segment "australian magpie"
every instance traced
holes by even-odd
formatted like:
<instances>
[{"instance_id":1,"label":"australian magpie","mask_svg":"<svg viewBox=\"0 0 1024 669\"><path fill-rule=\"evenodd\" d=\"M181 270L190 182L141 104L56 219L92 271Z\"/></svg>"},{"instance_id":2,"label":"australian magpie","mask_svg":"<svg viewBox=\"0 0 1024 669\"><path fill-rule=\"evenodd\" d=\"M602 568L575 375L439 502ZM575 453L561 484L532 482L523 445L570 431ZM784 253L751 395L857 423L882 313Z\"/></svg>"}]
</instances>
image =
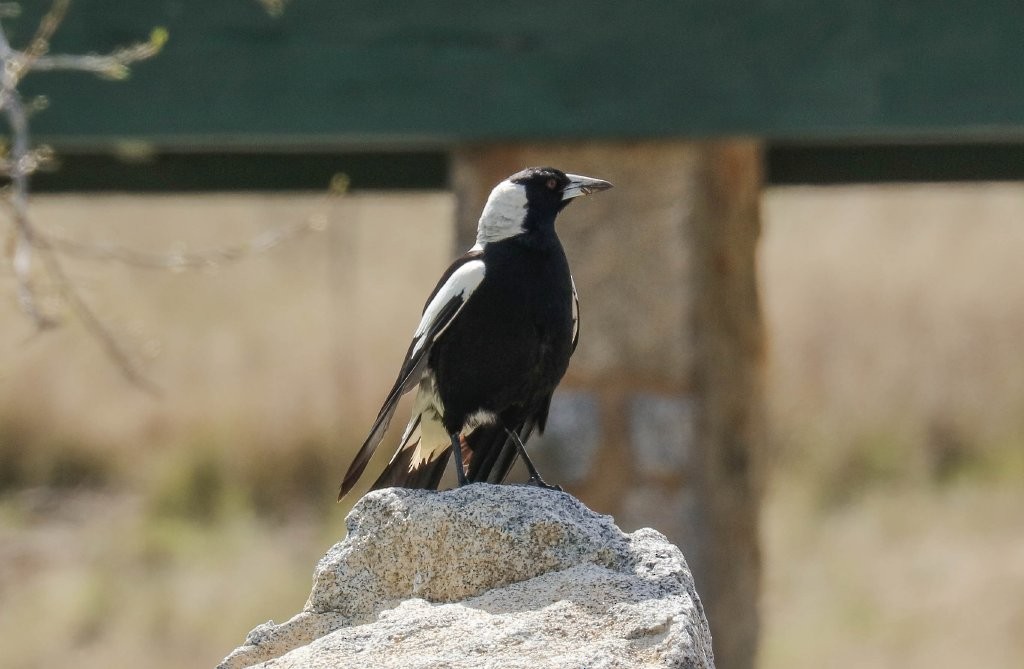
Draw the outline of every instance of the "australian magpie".
<instances>
[{"instance_id":1,"label":"australian magpie","mask_svg":"<svg viewBox=\"0 0 1024 669\"><path fill-rule=\"evenodd\" d=\"M523 457L533 483L546 486L522 446L534 429L544 430L552 394L565 372L579 337L578 299L567 261L554 227L556 215L576 197L612 187L610 183L545 167L524 169L493 188L480 217L476 244L448 268L430 295L397 378L363 444L346 473L340 491L339 500L352 489L384 435L402 394L417 389L412 415L393 457L372 487L436 488L454 451L458 483L502 482L519 455Z\"/></svg>"}]
</instances>

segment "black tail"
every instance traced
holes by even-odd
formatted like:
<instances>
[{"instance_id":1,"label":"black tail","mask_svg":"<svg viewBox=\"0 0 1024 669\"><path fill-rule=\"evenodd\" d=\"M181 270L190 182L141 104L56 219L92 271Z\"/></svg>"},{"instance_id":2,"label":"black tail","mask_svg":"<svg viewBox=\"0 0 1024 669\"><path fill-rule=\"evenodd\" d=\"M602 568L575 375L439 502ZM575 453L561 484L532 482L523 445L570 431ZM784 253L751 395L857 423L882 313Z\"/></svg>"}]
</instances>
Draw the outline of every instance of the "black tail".
<instances>
[{"instance_id":1,"label":"black tail","mask_svg":"<svg viewBox=\"0 0 1024 669\"><path fill-rule=\"evenodd\" d=\"M413 469L411 465L415 447L401 450L388 465L372 486L370 490L375 490L390 487L399 487L419 489L436 489L443 475L451 456L451 448L446 450L434 459L426 462Z\"/></svg>"},{"instance_id":2,"label":"black tail","mask_svg":"<svg viewBox=\"0 0 1024 669\"><path fill-rule=\"evenodd\" d=\"M471 482L483 482L499 484L503 482L518 459L518 449L513 439L500 424L477 427L466 439L468 449L472 454L469 460L467 479ZM525 444L534 428L533 420L514 425L509 425L509 430L514 430Z\"/></svg>"}]
</instances>

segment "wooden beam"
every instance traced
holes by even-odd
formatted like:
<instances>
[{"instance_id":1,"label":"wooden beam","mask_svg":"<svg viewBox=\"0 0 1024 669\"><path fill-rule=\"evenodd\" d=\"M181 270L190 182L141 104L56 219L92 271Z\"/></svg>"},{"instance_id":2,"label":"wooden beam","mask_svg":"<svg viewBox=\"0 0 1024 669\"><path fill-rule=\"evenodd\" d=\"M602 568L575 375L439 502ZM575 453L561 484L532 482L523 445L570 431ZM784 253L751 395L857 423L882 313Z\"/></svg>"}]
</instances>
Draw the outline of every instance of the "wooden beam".
<instances>
[{"instance_id":1,"label":"wooden beam","mask_svg":"<svg viewBox=\"0 0 1024 669\"><path fill-rule=\"evenodd\" d=\"M100 145L131 139L191 150L205 148L444 146L456 141L594 138L652 138L745 135L772 139L905 138L1001 139L1024 136L1024 60L1020 56L1020 27L1024 22L1024 5L1017 0L925 2L784 0L733 3L685 2L491 3L485 8L472 0L293 2L275 19L257 2L77 0L52 45L59 52L102 52L146 37L154 26L166 26L171 38L158 58L137 65L130 80L111 83L80 74L36 73L24 81L27 93L45 94L52 104L32 120L39 136L59 146ZM25 17L5 21L18 45L27 40L43 3L23 3Z\"/></svg>"}]
</instances>

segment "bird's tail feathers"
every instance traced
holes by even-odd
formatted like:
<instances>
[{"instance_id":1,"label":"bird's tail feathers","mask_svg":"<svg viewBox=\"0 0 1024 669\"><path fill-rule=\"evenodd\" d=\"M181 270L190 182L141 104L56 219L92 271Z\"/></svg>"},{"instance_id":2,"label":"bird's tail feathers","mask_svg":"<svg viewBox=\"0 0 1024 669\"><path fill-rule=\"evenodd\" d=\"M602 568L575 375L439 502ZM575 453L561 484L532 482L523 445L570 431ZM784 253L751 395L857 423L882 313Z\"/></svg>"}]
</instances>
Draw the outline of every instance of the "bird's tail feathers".
<instances>
[{"instance_id":1,"label":"bird's tail feathers","mask_svg":"<svg viewBox=\"0 0 1024 669\"><path fill-rule=\"evenodd\" d=\"M443 475L449 461L451 453L450 446L431 459L414 464L413 460L415 449L405 449L399 452L374 483L371 489L375 490L390 487L399 487L419 489L436 489Z\"/></svg>"},{"instance_id":2,"label":"bird's tail feathers","mask_svg":"<svg viewBox=\"0 0 1024 669\"><path fill-rule=\"evenodd\" d=\"M467 468L467 477L470 482L483 482L499 484L503 482L518 458L519 452L513 439L506 431L502 421L493 424L480 426L467 435L466 441L473 454ZM527 421L521 425L508 427L518 433L523 442L528 439L534 427L533 421Z\"/></svg>"},{"instance_id":3,"label":"bird's tail feathers","mask_svg":"<svg viewBox=\"0 0 1024 669\"><path fill-rule=\"evenodd\" d=\"M339 501L347 495L351 490L362 474L369 461L383 437L389 425L396 406L398 402L389 402L383 406L368 436L353 460L343 479L338 497Z\"/></svg>"},{"instance_id":4,"label":"bird's tail feathers","mask_svg":"<svg viewBox=\"0 0 1024 669\"><path fill-rule=\"evenodd\" d=\"M432 489L437 488L451 455L450 439L432 406L418 406L403 436L398 449L385 469L372 486L373 490L389 487ZM418 397L417 405L421 404Z\"/></svg>"}]
</instances>

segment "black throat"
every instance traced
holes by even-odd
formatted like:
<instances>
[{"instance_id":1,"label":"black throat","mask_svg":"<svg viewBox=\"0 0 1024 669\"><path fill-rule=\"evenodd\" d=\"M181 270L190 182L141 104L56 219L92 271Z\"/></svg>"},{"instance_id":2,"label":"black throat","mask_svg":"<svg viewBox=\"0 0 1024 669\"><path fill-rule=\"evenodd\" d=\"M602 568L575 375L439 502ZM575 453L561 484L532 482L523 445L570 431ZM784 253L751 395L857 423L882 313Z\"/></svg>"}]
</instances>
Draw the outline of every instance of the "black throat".
<instances>
[{"instance_id":1,"label":"black throat","mask_svg":"<svg viewBox=\"0 0 1024 669\"><path fill-rule=\"evenodd\" d=\"M523 222L523 233L505 241L520 244L540 250L561 247L555 229L555 220L559 211L548 211L529 208Z\"/></svg>"}]
</instances>

